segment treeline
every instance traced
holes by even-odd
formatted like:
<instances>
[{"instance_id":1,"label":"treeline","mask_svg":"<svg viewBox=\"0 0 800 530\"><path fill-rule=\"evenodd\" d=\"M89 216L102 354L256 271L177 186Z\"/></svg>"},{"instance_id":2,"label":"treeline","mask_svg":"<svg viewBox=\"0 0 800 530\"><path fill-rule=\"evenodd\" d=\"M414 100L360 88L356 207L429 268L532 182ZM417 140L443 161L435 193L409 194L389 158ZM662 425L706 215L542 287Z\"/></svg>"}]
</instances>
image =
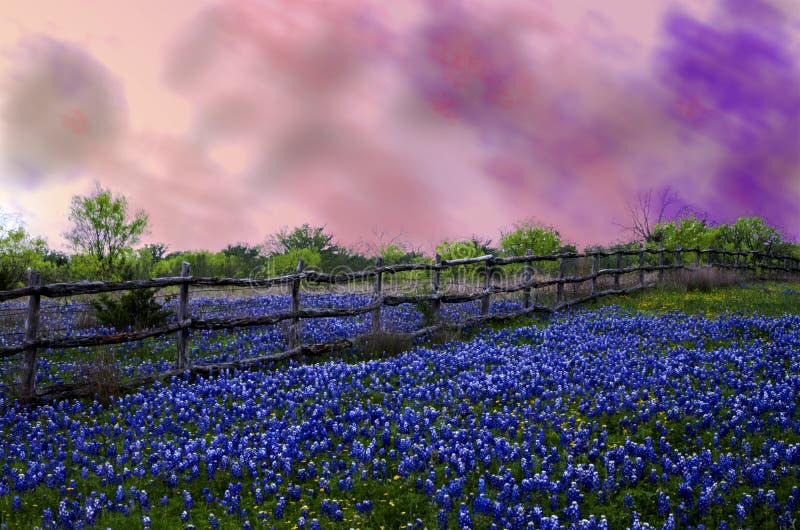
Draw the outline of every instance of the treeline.
<instances>
[{"instance_id":1,"label":"treeline","mask_svg":"<svg viewBox=\"0 0 800 530\"><path fill-rule=\"evenodd\" d=\"M73 226L64 236L74 251L68 254L50 249L43 239L29 235L20 223L0 222L0 291L24 286L27 267L39 270L45 283L88 280L128 280L180 275L182 261L190 262L193 276L222 277L265 277L292 273L301 257L308 268L329 272L364 269L374 264L375 256L381 256L386 265L427 261L434 259L402 241L376 245L368 255L338 244L324 226L317 227L306 224L292 229L286 228L266 237L263 245L231 244L219 252L200 251L172 251L162 244L149 244L135 248L148 229L149 219L144 211L128 215L126 198L98 187L92 195L72 197L69 216ZM735 251L753 251L800 257L800 245L786 241L777 229L769 226L759 217L743 217L730 224L713 224L692 215L656 224L646 237L610 246L593 246L583 249L588 252L638 248L642 242L650 248L710 248ZM504 256L524 255L528 248L535 255L577 252L577 247L562 240L558 231L550 227L529 223L519 223L510 230L501 232L497 244L476 237L442 241L435 249L445 260L473 257L489 254ZM537 265L537 272L555 272L556 262ZM480 266L465 267L465 274L479 274Z\"/></svg>"}]
</instances>

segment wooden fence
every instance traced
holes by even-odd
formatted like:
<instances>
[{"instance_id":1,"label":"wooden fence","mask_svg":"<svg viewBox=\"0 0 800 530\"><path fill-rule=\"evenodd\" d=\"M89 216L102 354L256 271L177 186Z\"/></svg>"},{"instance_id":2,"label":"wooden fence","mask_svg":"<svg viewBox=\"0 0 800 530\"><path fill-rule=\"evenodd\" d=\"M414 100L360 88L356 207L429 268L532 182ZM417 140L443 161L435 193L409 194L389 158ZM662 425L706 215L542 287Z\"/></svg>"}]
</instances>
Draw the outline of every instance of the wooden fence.
<instances>
[{"instance_id":1,"label":"wooden fence","mask_svg":"<svg viewBox=\"0 0 800 530\"><path fill-rule=\"evenodd\" d=\"M372 313L372 333L382 331L381 307L430 301L433 312L433 324L409 335L418 336L446 327L461 327L487 321L519 317L537 312L552 312L604 296L627 293L645 287L645 272L658 272L658 281L663 281L665 271L679 269L696 270L701 264L763 277L766 273L777 272L794 277L800 275L800 259L786 256L774 256L756 252L736 252L694 248L669 250L640 248L636 250L626 250L534 256L528 251L525 256L499 257L490 255L445 261L437 254L434 263L418 263L387 266L378 258L374 267L356 272L329 274L305 269L301 259L294 274L270 278L197 278L190 276L189 263L183 263L182 276L119 282L84 282L41 285L39 272L29 270L28 287L0 292L0 302L28 296L28 304L23 343L0 348L0 359L22 353L21 396L28 401L49 393L36 391L35 380L37 349L85 347L118 344L171 334L177 335L176 369L163 374L210 370L211 365L192 365L187 353L190 330L220 330L269 325L289 320L287 351L259 358L219 364L213 366L241 366L318 350L322 345L303 345L299 332L299 319L310 319L353 316ZM178 322L163 327L104 335L63 336L54 338L40 338L39 333L40 297L58 298L80 295L169 286L179 286ZM291 287L291 311L282 313L243 317L193 318L189 311L189 286L269 287L282 285ZM362 306L348 309L302 309L300 305L301 281L330 284L369 280L374 279L372 302ZM448 294L441 291L441 272L450 268L483 263L483 288L476 292ZM383 291L383 276L406 271L430 271L430 294L392 295ZM455 324L441 320L441 304L470 302L481 300L481 314ZM492 295L522 293L522 309L509 314L489 315L489 306ZM522 282L506 285L498 284L496 270L522 264ZM558 263L557 277L534 280L533 263L548 261ZM556 286L554 305L536 305L530 291ZM588 294L568 300L564 296L564 285L590 283ZM580 259L591 261L589 274L566 275L567 265ZM632 286L621 288L620 277L638 273L638 282ZM613 288L598 291L598 280L605 276L613 277ZM614 268L599 269L599 260L605 257L615 257ZM353 344L349 341L337 341L339 349ZM694 262L685 264L683 258L693 254ZM623 267L622 260L625 256L634 265Z\"/></svg>"}]
</instances>

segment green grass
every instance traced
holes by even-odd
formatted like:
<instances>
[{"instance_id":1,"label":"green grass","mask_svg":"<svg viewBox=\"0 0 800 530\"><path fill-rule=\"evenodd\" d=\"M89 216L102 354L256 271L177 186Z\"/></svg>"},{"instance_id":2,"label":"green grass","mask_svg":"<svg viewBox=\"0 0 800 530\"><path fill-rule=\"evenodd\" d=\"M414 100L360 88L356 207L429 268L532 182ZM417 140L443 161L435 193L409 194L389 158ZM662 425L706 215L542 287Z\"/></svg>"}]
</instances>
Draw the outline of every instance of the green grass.
<instances>
[{"instance_id":1,"label":"green grass","mask_svg":"<svg viewBox=\"0 0 800 530\"><path fill-rule=\"evenodd\" d=\"M706 292L699 290L688 290L684 287L674 286L665 286L642 290L626 295L605 297L588 303L584 306L591 309L614 304L622 308L651 314L676 311L713 318L726 313L740 313L749 315L756 313L765 316L778 316L786 314L800 314L800 282L761 282L724 287L715 287Z\"/></svg>"}]
</instances>

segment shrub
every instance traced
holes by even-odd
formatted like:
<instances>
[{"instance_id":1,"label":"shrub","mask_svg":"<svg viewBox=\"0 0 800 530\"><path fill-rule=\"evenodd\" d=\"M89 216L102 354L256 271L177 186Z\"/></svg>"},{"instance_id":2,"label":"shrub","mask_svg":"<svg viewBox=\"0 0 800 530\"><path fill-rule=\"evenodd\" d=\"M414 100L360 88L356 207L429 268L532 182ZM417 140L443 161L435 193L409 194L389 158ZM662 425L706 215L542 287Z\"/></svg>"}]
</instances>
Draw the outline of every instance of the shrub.
<instances>
[{"instance_id":1,"label":"shrub","mask_svg":"<svg viewBox=\"0 0 800 530\"><path fill-rule=\"evenodd\" d=\"M113 297L106 294L99 295L98 299L92 300L91 303L96 312L98 321L103 325L113 327L118 330L124 329L130 326L137 330L164 325L169 314L155 299L156 289L136 289L124 293L118 297Z\"/></svg>"},{"instance_id":2,"label":"shrub","mask_svg":"<svg viewBox=\"0 0 800 530\"><path fill-rule=\"evenodd\" d=\"M421 327L427 327L433 325L435 322L435 313L433 301L429 300L423 300L415 303L415 307L421 316Z\"/></svg>"}]
</instances>

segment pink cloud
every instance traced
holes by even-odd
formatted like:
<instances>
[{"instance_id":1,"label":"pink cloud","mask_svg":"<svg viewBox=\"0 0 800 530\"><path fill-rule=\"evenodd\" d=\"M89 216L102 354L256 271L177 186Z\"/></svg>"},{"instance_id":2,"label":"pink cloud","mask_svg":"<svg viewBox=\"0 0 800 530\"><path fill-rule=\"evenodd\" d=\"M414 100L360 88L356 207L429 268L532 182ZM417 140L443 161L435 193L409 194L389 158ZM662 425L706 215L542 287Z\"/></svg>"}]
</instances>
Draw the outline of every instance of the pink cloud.
<instances>
[{"instance_id":1,"label":"pink cloud","mask_svg":"<svg viewBox=\"0 0 800 530\"><path fill-rule=\"evenodd\" d=\"M738 212L766 215L788 227L800 201L790 143L791 120L776 113L728 112L711 84L678 76L682 64L702 64L699 70L721 78L714 57L724 56L728 33L747 31L764 41L765 26L778 28L780 19L768 8L751 8L749 22L737 15L733 0L681 4L683 11L669 11L676 3L656 0L645 8L621 1L596 6L594 2L408 2L400 3L232 0L171 5L151 28L132 15L69 18L58 14L65 27L50 34L47 56L76 67L85 97L72 96L52 61L38 59L17 82L17 101L31 91L42 108L58 108L35 126L25 127L28 114L18 111L8 123L27 134L3 142L3 151L16 162L17 174L51 175L83 192L89 179L117 188L152 215L154 240L165 240L174 248L220 248L232 241L260 242L272 230L305 222L327 224L342 241L357 242L374 232L404 233L408 239L432 245L443 237L497 237L497 229L532 216L559 229L565 238L580 245L615 242L621 235L617 223L625 221L625 205L638 191L670 185L699 209L723 216ZM787 23L781 26L783 44L769 43L775 56L790 57L798 42L797 14L775 2ZM102 34L109 26L119 35L114 46L78 45L74 33ZM786 64L780 74L752 60L775 88L795 78L798 63ZM709 48L686 47L687 37L673 29L676 12L684 13L683 28L694 28ZM742 82L746 93L761 94L756 76ZM33 11L19 10L20 25L36 23ZM783 99L785 116L793 115L792 99ZM748 148L731 151L730 145L744 138ZM128 111L105 102L128 101ZM57 181L41 176L39 186Z\"/></svg>"}]
</instances>

